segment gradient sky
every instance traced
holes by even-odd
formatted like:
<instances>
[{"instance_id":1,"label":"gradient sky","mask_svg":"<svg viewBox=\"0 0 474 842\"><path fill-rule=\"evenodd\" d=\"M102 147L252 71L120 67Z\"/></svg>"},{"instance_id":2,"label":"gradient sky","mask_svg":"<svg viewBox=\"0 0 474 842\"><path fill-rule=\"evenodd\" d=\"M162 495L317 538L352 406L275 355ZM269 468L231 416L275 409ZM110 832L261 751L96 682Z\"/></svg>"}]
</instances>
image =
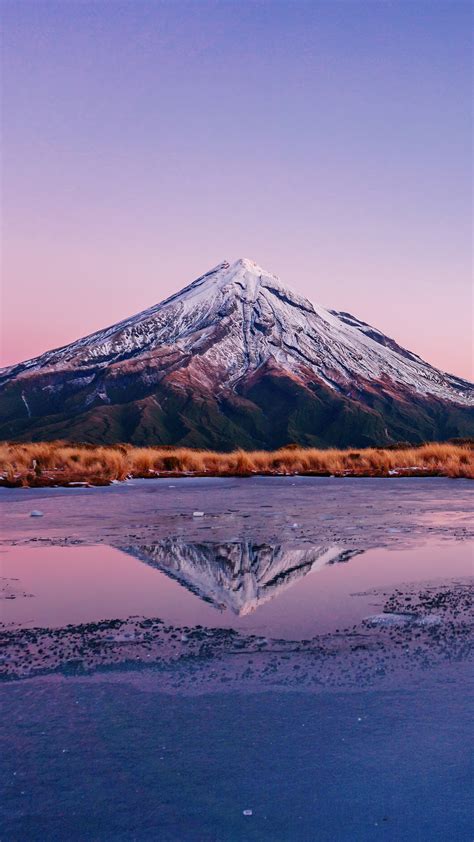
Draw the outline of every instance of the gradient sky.
<instances>
[{"instance_id":1,"label":"gradient sky","mask_svg":"<svg viewBox=\"0 0 474 842\"><path fill-rule=\"evenodd\" d=\"M471 2L383 0L236 2L154 2L3 1L3 362L9 364L66 343L158 302L222 260L249 256L315 302L352 313L373 324L438 367L465 376L472 375L471 242Z\"/></svg>"}]
</instances>

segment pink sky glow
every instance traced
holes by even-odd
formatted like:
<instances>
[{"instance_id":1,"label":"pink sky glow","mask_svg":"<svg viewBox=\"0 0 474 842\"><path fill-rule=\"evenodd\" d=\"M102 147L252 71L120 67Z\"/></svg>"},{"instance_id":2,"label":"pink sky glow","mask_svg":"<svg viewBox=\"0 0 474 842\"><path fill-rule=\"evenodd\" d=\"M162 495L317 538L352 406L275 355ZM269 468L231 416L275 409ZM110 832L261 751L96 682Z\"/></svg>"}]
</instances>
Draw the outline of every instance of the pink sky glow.
<instances>
[{"instance_id":1,"label":"pink sky glow","mask_svg":"<svg viewBox=\"0 0 474 842\"><path fill-rule=\"evenodd\" d=\"M3 4L4 73L2 365L9 365L69 342L155 304L223 260L250 257L308 298L327 307L347 311L375 326L440 369L472 378L470 27L470 4L437 2L425 8L424 3L246 3L229 2L131 3L108 3L7 2Z\"/></svg>"}]
</instances>

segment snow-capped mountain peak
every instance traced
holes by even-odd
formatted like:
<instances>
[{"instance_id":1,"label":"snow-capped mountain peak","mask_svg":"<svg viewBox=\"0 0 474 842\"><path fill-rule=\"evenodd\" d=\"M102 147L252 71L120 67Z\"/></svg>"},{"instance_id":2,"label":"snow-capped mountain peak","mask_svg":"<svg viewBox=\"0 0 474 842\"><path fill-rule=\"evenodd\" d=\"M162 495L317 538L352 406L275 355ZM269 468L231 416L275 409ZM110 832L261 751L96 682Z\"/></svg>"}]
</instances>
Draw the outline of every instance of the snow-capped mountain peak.
<instances>
[{"instance_id":1,"label":"snow-capped mountain peak","mask_svg":"<svg viewBox=\"0 0 474 842\"><path fill-rule=\"evenodd\" d=\"M295 394L302 407L295 416L294 431L281 428L282 441L297 438L300 425L342 429L343 441L352 442L354 423L346 419L364 413L363 426L375 431L363 434L362 441L410 437L413 405L422 428L413 435L431 438L470 433L472 421L447 421L448 406L471 407L474 401L474 387L466 381L441 372L376 329L348 313L329 310L310 301L247 257L231 263L224 261L160 303L114 325L21 364L0 371L0 386L3 382L7 410L25 429L41 424L41 412L67 416L69 402L81 412L91 412L95 406L127 406L131 400L146 400L147 415L167 417L160 394L164 389L173 402L218 402L216 426L223 424L228 430L226 442L245 443L279 441L273 427L259 439L258 427L271 409L288 419L294 410ZM257 417L244 432L239 414L252 411L255 399L259 407ZM327 440L327 432L305 433L307 443ZM193 427L190 440L208 442L207 432ZM390 433L392 406L396 406L397 424ZM8 435L14 435L13 421L7 423ZM156 434L159 439L164 421L160 419ZM113 412L129 419L124 408ZM339 432L328 439L339 441ZM124 437L120 431L106 434ZM281 390L288 394L282 404ZM240 432L232 432L236 423Z\"/></svg>"},{"instance_id":2,"label":"snow-capped mountain peak","mask_svg":"<svg viewBox=\"0 0 474 842\"><path fill-rule=\"evenodd\" d=\"M233 292L243 298L250 303L255 301L262 287L272 287L291 294L290 290L285 288L278 276L268 272L252 260L248 258L240 258L231 264L224 261L194 281L179 292L162 302L159 306L165 306L172 303L196 300L203 295L211 296L217 292L225 290L229 292Z\"/></svg>"}]
</instances>

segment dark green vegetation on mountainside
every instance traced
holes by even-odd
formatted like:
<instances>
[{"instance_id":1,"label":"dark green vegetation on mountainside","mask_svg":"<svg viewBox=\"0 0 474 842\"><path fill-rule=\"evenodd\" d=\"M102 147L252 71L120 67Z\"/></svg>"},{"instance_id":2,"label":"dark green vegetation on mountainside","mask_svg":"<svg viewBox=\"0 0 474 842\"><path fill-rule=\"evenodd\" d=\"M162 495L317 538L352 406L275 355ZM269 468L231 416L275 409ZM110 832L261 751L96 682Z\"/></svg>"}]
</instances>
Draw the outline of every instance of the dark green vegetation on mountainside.
<instances>
[{"instance_id":1,"label":"dark green vegetation on mountainside","mask_svg":"<svg viewBox=\"0 0 474 842\"><path fill-rule=\"evenodd\" d=\"M434 440L443 441L456 436L468 436L474 434L474 417L472 409L421 396L392 397L382 392L367 391L359 394L357 401L322 384L303 385L283 374L268 373L238 391L215 395L169 384L147 389L142 380L131 377L111 378L103 370L95 380L78 389L76 380L68 389L68 376L63 374L61 392L50 389L60 377L53 374L37 377L28 392L28 412L23 395L24 384L14 381L4 387L1 403L3 419L0 425L0 438L23 441L54 440L58 439L110 444L125 441L139 445L152 444L168 444L229 450L236 447L273 449L291 442L309 446L354 446L385 445L397 441L417 442ZM105 403L99 398L102 385L106 386L109 403Z\"/></svg>"}]
</instances>

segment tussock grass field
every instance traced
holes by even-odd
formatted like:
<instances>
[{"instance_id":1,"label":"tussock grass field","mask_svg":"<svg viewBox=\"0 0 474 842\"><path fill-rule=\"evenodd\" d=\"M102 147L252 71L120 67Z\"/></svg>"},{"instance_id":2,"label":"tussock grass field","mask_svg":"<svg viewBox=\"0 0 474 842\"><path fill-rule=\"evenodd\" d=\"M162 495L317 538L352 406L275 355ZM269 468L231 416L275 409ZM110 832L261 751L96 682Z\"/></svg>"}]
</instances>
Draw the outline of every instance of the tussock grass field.
<instances>
[{"instance_id":1,"label":"tussock grass field","mask_svg":"<svg viewBox=\"0 0 474 842\"><path fill-rule=\"evenodd\" d=\"M409 476L444 476L474 479L474 446L472 442L456 443L429 443L411 447L351 449L316 449L289 445L273 452L237 450L229 453L223 453L177 447L136 447L127 444L110 446L78 445L58 441L45 443L0 443L0 484L9 487L25 486L36 487L81 483L94 485L109 484L112 480L193 475L224 476L276 475L367 476L386 477Z\"/></svg>"}]
</instances>

